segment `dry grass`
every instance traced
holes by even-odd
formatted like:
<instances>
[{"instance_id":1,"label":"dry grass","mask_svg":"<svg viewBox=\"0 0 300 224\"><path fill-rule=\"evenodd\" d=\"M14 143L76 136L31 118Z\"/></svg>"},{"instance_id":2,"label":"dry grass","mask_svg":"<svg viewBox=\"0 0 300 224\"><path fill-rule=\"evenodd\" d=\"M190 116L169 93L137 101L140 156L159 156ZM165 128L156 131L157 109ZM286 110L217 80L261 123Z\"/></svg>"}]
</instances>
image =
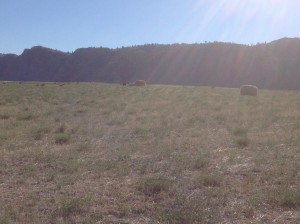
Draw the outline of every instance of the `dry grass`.
<instances>
[{"instance_id":1,"label":"dry grass","mask_svg":"<svg viewBox=\"0 0 300 224\"><path fill-rule=\"evenodd\" d=\"M89 84L55 84L37 85L33 83L8 83L1 85L0 94L0 223L300 223L300 173L300 106L298 92L260 90L259 97L243 97L239 95L239 89L183 87L177 86L154 86L148 85L144 88L125 88L119 85Z\"/></svg>"}]
</instances>

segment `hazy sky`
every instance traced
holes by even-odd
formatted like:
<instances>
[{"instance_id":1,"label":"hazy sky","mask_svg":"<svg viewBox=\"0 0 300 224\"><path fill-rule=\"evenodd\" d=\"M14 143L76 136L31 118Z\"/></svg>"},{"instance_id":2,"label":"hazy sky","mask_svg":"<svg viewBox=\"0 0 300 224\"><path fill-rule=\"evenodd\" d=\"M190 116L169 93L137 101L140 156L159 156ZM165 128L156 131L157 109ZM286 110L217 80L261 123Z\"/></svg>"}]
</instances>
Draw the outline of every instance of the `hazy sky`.
<instances>
[{"instance_id":1,"label":"hazy sky","mask_svg":"<svg viewBox=\"0 0 300 224\"><path fill-rule=\"evenodd\" d=\"M300 0L0 0L0 53L12 53L21 54L25 48L39 45L64 51L72 51L81 47L107 47L112 48L150 43L201 43L207 41L220 41L250 44L260 42L269 42L284 37L300 37Z\"/></svg>"}]
</instances>

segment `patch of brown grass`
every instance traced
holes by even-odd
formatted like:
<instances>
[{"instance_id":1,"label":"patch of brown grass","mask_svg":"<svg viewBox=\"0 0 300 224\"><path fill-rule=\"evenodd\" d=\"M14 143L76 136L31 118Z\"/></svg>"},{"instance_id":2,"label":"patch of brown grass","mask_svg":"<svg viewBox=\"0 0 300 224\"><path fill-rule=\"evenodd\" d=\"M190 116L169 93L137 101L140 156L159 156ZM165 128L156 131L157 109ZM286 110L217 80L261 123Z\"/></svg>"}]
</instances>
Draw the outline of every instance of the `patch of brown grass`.
<instances>
[{"instance_id":1,"label":"patch of brown grass","mask_svg":"<svg viewBox=\"0 0 300 224\"><path fill-rule=\"evenodd\" d=\"M142 88L125 88L119 85L89 84L49 85L37 86L33 83L24 83L20 85L10 82L0 88L0 127L6 132L0 132L0 223L187 223L271 223L275 221L286 223L292 222L296 223L299 216L299 182L300 112L299 95L294 92L260 90L259 97L240 97L238 89L199 87L157 86L148 85Z\"/></svg>"}]
</instances>

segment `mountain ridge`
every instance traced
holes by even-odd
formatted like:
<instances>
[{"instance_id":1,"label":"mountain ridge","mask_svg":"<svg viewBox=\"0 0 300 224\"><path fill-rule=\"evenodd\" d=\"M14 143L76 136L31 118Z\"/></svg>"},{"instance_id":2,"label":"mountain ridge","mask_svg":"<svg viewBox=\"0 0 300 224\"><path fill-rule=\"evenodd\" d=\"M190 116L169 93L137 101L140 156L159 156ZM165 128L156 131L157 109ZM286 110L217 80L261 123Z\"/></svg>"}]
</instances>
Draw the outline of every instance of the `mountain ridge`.
<instances>
[{"instance_id":1,"label":"mountain ridge","mask_svg":"<svg viewBox=\"0 0 300 224\"><path fill-rule=\"evenodd\" d=\"M113 49L98 47L80 48L71 53L52 49L41 46L37 46L24 50L21 55L9 54L0 54L0 80L13 81L33 81L68 82L101 82L112 83L131 82L138 79L145 79L148 83L159 84L234 87L238 87L243 84L249 84L268 89L285 89L289 90L300 89L300 38L283 38L275 41L250 46L241 44L217 42L198 44L172 44L168 45L158 44L151 44Z\"/></svg>"}]
</instances>

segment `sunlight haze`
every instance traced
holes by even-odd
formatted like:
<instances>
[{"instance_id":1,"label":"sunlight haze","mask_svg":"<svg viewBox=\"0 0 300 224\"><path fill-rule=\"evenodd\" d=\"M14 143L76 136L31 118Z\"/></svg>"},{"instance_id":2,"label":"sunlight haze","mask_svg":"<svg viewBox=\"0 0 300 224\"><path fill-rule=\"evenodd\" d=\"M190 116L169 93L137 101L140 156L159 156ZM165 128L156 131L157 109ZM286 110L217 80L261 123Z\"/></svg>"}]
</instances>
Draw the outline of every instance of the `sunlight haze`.
<instances>
[{"instance_id":1,"label":"sunlight haze","mask_svg":"<svg viewBox=\"0 0 300 224\"><path fill-rule=\"evenodd\" d=\"M64 51L72 51L82 47L104 47L113 48L154 43L166 44L179 43L198 43L218 41L246 44L255 44L259 42L269 42L284 37L299 37L300 18L299 14L300 2L291 0L282 1L278 0L216 0L212 1L200 0L126 0L112 0L108 1L96 0L82 1L78 0L70 1L46 1L30 0L26 1L14 0L7 1L0 0L0 24L1 28L0 43L0 53L12 53L21 54L24 49L39 45Z\"/></svg>"}]
</instances>

